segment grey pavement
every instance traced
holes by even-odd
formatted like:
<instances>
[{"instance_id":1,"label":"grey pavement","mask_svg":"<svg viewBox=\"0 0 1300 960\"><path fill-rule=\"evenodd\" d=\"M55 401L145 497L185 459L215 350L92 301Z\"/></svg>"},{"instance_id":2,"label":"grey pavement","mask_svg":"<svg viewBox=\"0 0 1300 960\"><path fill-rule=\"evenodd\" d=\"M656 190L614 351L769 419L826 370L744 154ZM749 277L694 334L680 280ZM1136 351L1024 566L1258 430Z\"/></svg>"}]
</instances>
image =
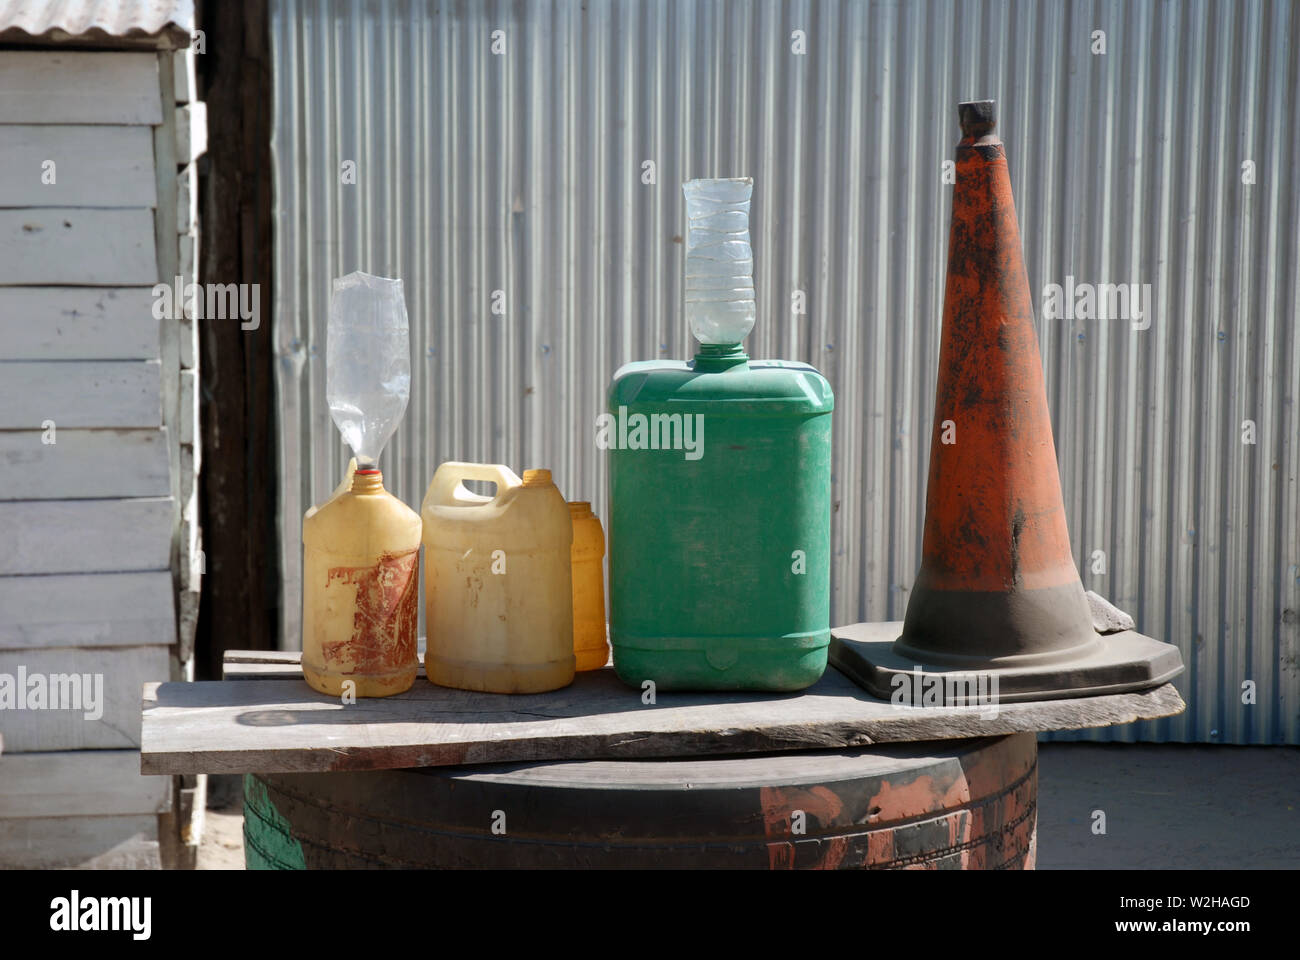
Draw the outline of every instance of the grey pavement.
<instances>
[{"instance_id":1,"label":"grey pavement","mask_svg":"<svg viewBox=\"0 0 1300 960\"><path fill-rule=\"evenodd\" d=\"M1038 868L1194 869L1255 868L1300 869L1300 748L1211 745L1040 742L1039 763ZM1103 810L1106 818L1106 835L1092 833L1093 810Z\"/></svg>"}]
</instances>

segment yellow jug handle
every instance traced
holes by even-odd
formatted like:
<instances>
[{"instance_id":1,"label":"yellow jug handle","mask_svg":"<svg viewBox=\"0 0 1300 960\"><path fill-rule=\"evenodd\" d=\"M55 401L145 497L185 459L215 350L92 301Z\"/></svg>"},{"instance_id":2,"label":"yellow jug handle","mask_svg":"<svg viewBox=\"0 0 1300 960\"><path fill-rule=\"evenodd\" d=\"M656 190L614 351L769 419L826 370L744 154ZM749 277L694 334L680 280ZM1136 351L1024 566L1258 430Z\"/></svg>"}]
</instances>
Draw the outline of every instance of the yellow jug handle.
<instances>
[{"instance_id":1,"label":"yellow jug handle","mask_svg":"<svg viewBox=\"0 0 1300 960\"><path fill-rule=\"evenodd\" d=\"M433 477L423 505L452 506L478 506L490 503L511 488L522 485L522 480L505 465L448 461L439 466ZM470 492L460 482L465 479L493 482L497 487L495 497L487 497Z\"/></svg>"}]
</instances>

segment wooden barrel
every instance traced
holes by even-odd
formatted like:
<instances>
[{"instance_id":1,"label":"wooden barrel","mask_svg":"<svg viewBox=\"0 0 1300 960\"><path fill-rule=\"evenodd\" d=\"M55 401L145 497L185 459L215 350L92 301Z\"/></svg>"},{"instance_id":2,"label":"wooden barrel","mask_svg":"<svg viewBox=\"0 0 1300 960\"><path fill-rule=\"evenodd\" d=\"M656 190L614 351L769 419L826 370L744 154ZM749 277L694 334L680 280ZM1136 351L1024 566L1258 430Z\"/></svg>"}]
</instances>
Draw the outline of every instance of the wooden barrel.
<instances>
[{"instance_id":1,"label":"wooden barrel","mask_svg":"<svg viewBox=\"0 0 1300 960\"><path fill-rule=\"evenodd\" d=\"M544 762L366 772L249 775L245 781L245 847L248 868L521 867L982 868L1033 868L1036 836L1036 738L1031 732L1000 737L879 746L859 749L678 760Z\"/></svg>"}]
</instances>

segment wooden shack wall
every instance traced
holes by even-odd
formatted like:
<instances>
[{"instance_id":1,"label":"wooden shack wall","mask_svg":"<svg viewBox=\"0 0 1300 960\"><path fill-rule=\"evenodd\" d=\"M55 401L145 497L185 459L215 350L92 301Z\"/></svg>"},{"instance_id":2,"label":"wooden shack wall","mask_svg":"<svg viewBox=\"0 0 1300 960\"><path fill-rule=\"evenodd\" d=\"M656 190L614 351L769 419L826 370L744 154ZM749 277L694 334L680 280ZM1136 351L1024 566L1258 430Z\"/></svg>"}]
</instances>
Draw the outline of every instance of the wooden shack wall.
<instances>
[{"instance_id":1,"label":"wooden shack wall","mask_svg":"<svg viewBox=\"0 0 1300 960\"><path fill-rule=\"evenodd\" d=\"M0 675L102 674L102 717L72 710L0 708L0 866L183 866L198 838L192 811L202 812L202 782L139 775L140 689L146 681L192 679L194 630L204 561L199 525L198 324L193 316L157 316L154 284L198 281L197 162L206 145L205 107L195 96L193 51L0 49L0 543Z\"/></svg>"}]
</instances>

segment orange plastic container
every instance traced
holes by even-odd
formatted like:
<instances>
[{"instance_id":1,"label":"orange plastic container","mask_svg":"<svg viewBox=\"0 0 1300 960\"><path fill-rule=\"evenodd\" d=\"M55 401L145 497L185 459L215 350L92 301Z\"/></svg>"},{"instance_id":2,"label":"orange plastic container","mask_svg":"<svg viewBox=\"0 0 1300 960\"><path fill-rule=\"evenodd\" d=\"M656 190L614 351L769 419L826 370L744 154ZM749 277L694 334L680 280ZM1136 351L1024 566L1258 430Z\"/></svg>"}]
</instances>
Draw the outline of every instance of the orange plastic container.
<instances>
[{"instance_id":1,"label":"orange plastic container","mask_svg":"<svg viewBox=\"0 0 1300 960\"><path fill-rule=\"evenodd\" d=\"M604 667L610 658L606 624L603 559L605 551L605 540L602 526L587 501L574 501L568 503L573 527L573 542L571 550L573 590L573 646L578 672Z\"/></svg>"}]
</instances>

